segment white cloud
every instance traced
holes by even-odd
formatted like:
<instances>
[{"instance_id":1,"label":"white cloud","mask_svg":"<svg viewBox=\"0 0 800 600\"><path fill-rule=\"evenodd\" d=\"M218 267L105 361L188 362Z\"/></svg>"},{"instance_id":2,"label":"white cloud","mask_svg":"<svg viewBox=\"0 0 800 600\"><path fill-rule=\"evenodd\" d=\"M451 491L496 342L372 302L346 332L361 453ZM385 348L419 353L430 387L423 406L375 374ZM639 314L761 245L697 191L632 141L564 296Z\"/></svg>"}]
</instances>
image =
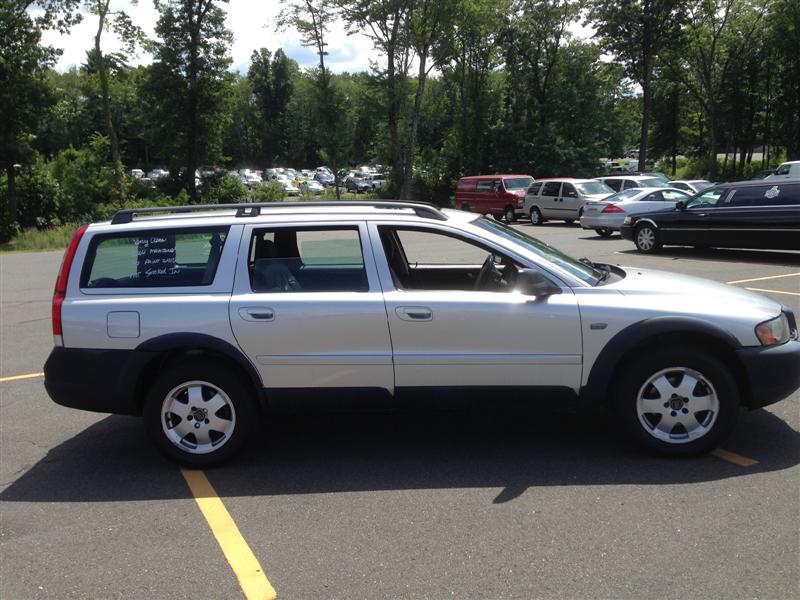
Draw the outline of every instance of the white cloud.
<instances>
[{"instance_id":1,"label":"white cloud","mask_svg":"<svg viewBox=\"0 0 800 600\"><path fill-rule=\"evenodd\" d=\"M317 59L313 49L303 47L296 31L290 28L282 31L276 31L276 21L282 5L274 0L263 1L253 0L232 0L229 4L219 5L227 12L226 25L233 32L234 40L231 48L232 68L244 72L249 68L251 54L254 50L264 47L272 51L282 48L286 54L304 67L316 67ZM368 70L371 60L380 58L368 38L359 34L348 36L343 23L337 22L332 24L327 36L329 55L326 62L334 72ZM86 51L92 47L97 25L95 16L85 13L83 21L72 28L68 35L61 35L54 31L48 31L43 34L42 42L64 50L55 68L61 72L86 62ZM150 0L142 0L135 6L128 0L112 1L112 10L125 10L137 25L143 28L148 36L154 37L154 30L159 15ZM113 52L121 49L120 41L110 30L103 34L103 51ZM128 57L131 65L148 64L153 58L141 51L137 57Z\"/></svg>"}]
</instances>

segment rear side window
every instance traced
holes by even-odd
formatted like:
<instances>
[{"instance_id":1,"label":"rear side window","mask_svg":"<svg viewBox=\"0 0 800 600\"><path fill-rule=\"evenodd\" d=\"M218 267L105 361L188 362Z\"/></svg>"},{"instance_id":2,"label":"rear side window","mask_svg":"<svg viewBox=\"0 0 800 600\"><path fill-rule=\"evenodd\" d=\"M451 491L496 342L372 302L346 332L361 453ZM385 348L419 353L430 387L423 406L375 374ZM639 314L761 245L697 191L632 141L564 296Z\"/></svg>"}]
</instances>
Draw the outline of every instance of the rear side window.
<instances>
[{"instance_id":1,"label":"rear side window","mask_svg":"<svg viewBox=\"0 0 800 600\"><path fill-rule=\"evenodd\" d=\"M367 292L369 287L365 268L359 231L354 225L345 227L303 228L281 227L255 230L250 244L249 267L252 291L259 293L314 292Z\"/></svg>"},{"instance_id":2,"label":"rear side window","mask_svg":"<svg viewBox=\"0 0 800 600\"><path fill-rule=\"evenodd\" d=\"M212 228L151 230L116 234L99 234L92 239L82 273L80 284L82 288L122 288L181 287L206 286L213 282L228 233L229 226Z\"/></svg>"}]
</instances>

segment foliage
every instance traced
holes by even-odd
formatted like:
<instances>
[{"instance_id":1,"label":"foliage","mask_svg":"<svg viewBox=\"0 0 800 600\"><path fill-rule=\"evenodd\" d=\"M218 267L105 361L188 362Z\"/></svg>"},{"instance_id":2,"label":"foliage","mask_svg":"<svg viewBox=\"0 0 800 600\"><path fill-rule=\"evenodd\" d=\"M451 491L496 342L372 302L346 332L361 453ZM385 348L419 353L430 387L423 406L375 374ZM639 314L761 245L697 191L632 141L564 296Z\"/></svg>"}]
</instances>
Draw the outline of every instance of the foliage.
<instances>
[{"instance_id":1,"label":"foliage","mask_svg":"<svg viewBox=\"0 0 800 600\"><path fill-rule=\"evenodd\" d=\"M224 204L244 202L248 200L248 191L245 185L237 178L226 173L216 177L204 178L201 188L203 202L209 204Z\"/></svg>"},{"instance_id":2,"label":"foliage","mask_svg":"<svg viewBox=\"0 0 800 600\"><path fill-rule=\"evenodd\" d=\"M254 187L250 192L249 197L249 201L256 202L277 202L283 200L286 194L283 185L276 181L268 181Z\"/></svg>"},{"instance_id":3,"label":"foliage","mask_svg":"<svg viewBox=\"0 0 800 600\"><path fill-rule=\"evenodd\" d=\"M0 245L0 252L17 251L40 251L65 249L79 225L74 223L69 223L56 226L46 229L29 228L20 232L9 242L10 238Z\"/></svg>"}]
</instances>

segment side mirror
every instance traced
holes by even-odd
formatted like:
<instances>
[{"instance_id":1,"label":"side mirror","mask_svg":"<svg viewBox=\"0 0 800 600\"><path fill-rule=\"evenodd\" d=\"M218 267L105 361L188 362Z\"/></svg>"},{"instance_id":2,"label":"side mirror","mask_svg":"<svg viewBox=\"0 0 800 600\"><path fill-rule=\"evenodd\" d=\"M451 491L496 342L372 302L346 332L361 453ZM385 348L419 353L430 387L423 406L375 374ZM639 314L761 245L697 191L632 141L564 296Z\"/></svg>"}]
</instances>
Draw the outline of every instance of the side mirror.
<instances>
[{"instance_id":1,"label":"side mirror","mask_svg":"<svg viewBox=\"0 0 800 600\"><path fill-rule=\"evenodd\" d=\"M681 200L676 203L675 208L678 210L684 210L686 207L686 202L683 200Z\"/></svg>"},{"instance_id":2,"label":"side mirror","mask_svg":"<svg viewBox=\"0 0 800 600\"><path fill-rule=\"evenodd\" d=\"M544 298L553 295L561 293L561 288L553 283L541 274L538 270L532 269L522 269L517 273L516 286L517 290L524 294Z\"/></svg>"}]
</instances>

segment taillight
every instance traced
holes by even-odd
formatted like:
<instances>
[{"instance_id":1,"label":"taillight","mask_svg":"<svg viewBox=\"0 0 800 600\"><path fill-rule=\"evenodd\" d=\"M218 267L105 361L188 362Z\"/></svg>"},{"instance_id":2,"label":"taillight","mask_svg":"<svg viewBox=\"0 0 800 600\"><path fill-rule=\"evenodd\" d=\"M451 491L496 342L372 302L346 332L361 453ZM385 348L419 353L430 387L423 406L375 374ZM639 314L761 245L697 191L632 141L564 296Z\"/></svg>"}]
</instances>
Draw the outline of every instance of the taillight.
<instances>
[{"instance_id":1,"label":"taillight","mask_svg":"<svg viewBox=\"0 0 800 600\"><path fill-rule=\"evenodd\" d=\"M609 204L600 212L605 213L624 213L625 211L614 204Z\"/></svg>"},{"instance_id":2,"label":"taillight","mask_svg":"<svg viewBox=\"0 0 800 600\"><path fill-rule=\"evenodd\" d=\"M61 316L62 305L66 295L67 286L69 274L79 243L88 226L84 225L76 230L65 252L56 282L54 292L52 303L52 326L55 346L63 346L63 334Z\"/></svg>"}]
</instances>

